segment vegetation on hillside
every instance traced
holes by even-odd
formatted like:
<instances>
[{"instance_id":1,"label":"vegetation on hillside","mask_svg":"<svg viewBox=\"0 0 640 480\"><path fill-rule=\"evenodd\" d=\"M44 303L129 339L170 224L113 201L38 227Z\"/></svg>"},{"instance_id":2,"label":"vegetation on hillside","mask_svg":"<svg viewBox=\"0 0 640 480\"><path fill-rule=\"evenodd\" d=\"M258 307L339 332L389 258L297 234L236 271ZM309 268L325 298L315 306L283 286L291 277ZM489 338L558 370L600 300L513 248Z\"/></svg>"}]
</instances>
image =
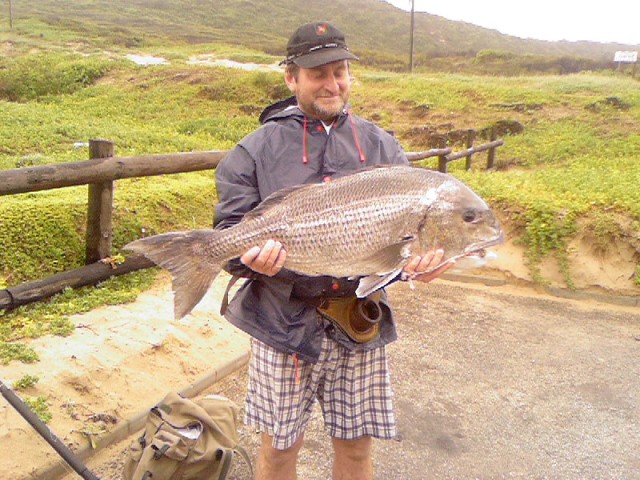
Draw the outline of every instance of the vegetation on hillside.
<instances>
[{"instance_id":1,"label":"vegetation on hillside","mask_svg":"<svg viewBox=\"0 0 640 480\"><path fill-rule=\"evenodd\" d=\"M354 111L395 132L406 150L425 149L436 134L465 129L486 130L502 121L523 126L517 135L506 132L506 145L499 150L497 170L488 175L477 166L467 173L458 161L450 170L477 190L514 226L527 250L533 275L544 281L538 269L543 257L554 254L565 267L567 285L572 283L566 266L568 241L581 229L589 229L604 250L611 238L620 239L640 252L640 92L636 79L612 73L507 77L425 72L414 75L387 71L361 63L354 66ZM87 159L86 141L95 137L116 141L116 155L125 155L227 149L258 126L258 115L264 106L287 95L280 73L224 69L189 63L192 57L207 53L216 57L270 64L279 59L268 52L222 43L163 42L165 38L150 38L137 28L163 21L158 15L149 15L141 25L115 29L74 20L52 20L53 2L42 2L46 20L20 20L17 32L0 31L0 170ZM86 202L86 187L0 197L0 288L76 267L83 263ZM125 243L143 235L176 229L210 226L215 192L212 172L116 182L114 247L117 252ZM128 300L152 281L153 272L144 272L104 283L100 288L69 291L47 303L0 313L0 363L18 359L33 361L38 356L20 341L44 334L69 334L73 329L66 316L102 303ZM170 63L142 68L125 58L131 52L160 55ZM496 64L515 57L492 52L478 53L478 64ZM236 15L232 10L218 9L217 15ZM273 37L274 45L282 42L280 30ZM122 10L141 8L135 1ZM101 4L91 2L84 14ZM258 8L257 3L246 1L247 7Z\"/></svg>"},{"instance_id":2,"label":"vegetation on hillside","mask_svg":"<svg viewBox=\"0 0 640 480\"><path fill-rule=\"evenodd\" d=\"M12 6L16 33L67 42L89 42L104 48L119 47L147 49L174 43L189 44L224 43L246 47L280 56L291 26L318 19L335 22L347 32L351 48L367 62L372 62L378 67L405 69L409 62L410 14L381 0L332 0L328 2L311 2L300 0L282 0L275 2L256 0L218 0L207 2L196 0L70 0L63 2L52 0L40 0L36 2L14 1ZM455 22L427 13L415 13L414 53L417 65L438 66L448 57L466 58L473 61L458 62L458 67L473 68L476 55L482 51L494 51L517 56L590 59L590 69L605 65L612 68L615 50L627 50L629 46L588 42L552 42L518 38L463 22ZM0 13L0 24L9 23L4 8Z\"/></svg>"}]
</instances>

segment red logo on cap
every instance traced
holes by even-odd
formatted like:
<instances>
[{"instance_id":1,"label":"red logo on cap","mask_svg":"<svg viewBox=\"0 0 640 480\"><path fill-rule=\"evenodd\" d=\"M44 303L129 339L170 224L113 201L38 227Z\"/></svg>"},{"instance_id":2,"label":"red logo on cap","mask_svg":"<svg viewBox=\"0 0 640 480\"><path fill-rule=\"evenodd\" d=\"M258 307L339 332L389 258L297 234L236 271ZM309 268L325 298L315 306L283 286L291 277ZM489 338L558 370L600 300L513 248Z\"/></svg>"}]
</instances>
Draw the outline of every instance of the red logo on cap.
<instances>
[{"instance_id":1,"label":"red logo on cap","mask_svg":"<svg viewBox=\"0 0 640 480\"><path fill-rule=\"evenodd\" d=\"M324 35L327 31L328 27L327 24L320 24L318 25L317 25L315 30L317 35L320 36Z\"/></svg>"}]
</instances>

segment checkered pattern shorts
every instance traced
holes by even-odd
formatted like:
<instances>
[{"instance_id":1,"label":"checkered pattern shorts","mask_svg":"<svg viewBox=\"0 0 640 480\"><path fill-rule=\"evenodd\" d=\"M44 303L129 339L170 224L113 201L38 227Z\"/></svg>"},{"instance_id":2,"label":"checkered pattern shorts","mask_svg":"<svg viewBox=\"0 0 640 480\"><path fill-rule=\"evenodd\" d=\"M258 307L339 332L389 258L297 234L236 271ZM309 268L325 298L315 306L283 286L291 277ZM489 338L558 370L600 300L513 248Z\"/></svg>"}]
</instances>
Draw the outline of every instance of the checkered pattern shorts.
<instances>
[{"instance_id":1,"label":"checkered pattern shorts","mask_svg":"<svg viewBox=\"0 0 640 480\"><path fill-rule=\"evenodd\" d=\"M350 440L365 436L380 438L395 438L397 434L390 379L384 347L364 352L354 352L325 337L323 341L320 356L316 363L302 361L289 354L279 352L257 340L252 339L252 355L249 370L249 383L246 406L245 422L257 430L273 436L273 448L288 449L304 431L317 399L321 407L328 434L339 439Z\"/></svg>"}]
</instances>

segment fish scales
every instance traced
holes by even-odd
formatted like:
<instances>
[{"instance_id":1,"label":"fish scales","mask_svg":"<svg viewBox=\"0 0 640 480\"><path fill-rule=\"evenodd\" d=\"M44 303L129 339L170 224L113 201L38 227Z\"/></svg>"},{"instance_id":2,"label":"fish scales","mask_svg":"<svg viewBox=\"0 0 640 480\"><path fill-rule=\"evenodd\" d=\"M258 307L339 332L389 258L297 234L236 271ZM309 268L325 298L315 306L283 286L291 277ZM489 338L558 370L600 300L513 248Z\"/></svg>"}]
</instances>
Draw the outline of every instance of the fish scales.
<instances>
[{"instance_id":1,"label":"fish scales","mask_svg":"<svg viewBox=\"0 0 640 480\"><path fill-rule=\"evenodd\" d=\"M297 191L287 197L287 202L279 202L257 217L249 218L244 229L238 231L231 242L235 248L226 252L219 252L218 246L220 242L216 237L207 242L212 249L206 257L213 258L222 254L227 260L238 256L257 243L262 243L271 238L282 243L287 252L286 267L303 274L340 276L367 274L371 272L354 272L347 263L357 257L372 255L391 242L395 243L407 234L416 231L419 219L408 214L416 202L415 195L397 196L397 188L381 180L386 178L372 175L371 185L361 182L343 182L335 189L331 183L312 185ZM406 181L412 180L415 176L407 176ZM414 188L415 192L420 193L420 188Z\"/></svg>"},{"instance_id":2,"label":"fish scales","mask_svg":"<svg viewBox=\"0 0 640 480\"><path fill-rule=\"evenodd\" d=\"M402 268L411 254L422 254L432 248L443 248L446 258L470 254L483 248L502 241L502 231L493 213L485 202L460 181L448 175L423 169L404 166L371 169L342 177L327 183L307 185L276 192L244 217L240 223L225 230L199 230L158 235L133 242L126 248L143 254L173 273L177 315L190 311L226 262L241 255L253 246L262 246L269 238L281 242L287 253L285 268L310 276L362 277L360 293L365 294L391 280ZM203 280L189 283L185 272ZM198 283L197 291L178 292L179 288L196 289L190 283Z\"/></svg>"},{"instance_id":3,"label":"fish scales","mask_svg":"<svg viewBox=\"0 0 640 480\"><path fill-rule=\"evenodd\" d=\"M362 272L349 271L349 262L355 258L374 254L378 250L393 241L400 231L408 229L407 224L412 219L405 214L411 202L407 201L390 191L388 182L380 182L378 177L373 175L380 173L374 169L371 173L370 182L361 182L345 181L340 188L328 188L326 196L320 196L321 205L316 205L320 212L306 212L305 217L326 219L324 223L302 233L301 236L312 236L315 240L311 246L314 247L313 255L309 256L304 252L298 257L293 251L292 265L299 265L304 272L305 266L315 266L314 270L332 268L339 268L328 273L334 276L342 276ZM331 265L327 266L327 260L334 260ZM321 185L319 190L323 190L326 185ZM304 230L304 226L293 228Z\"/></svg>"}]
</instances>

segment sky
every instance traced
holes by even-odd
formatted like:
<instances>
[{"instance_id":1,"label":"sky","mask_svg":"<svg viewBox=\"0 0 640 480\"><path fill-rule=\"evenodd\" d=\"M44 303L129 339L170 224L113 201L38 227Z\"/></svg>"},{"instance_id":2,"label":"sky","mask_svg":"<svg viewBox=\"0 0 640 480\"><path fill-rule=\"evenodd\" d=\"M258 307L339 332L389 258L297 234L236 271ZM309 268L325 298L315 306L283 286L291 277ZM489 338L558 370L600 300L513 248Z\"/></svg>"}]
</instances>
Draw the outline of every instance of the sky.
<instances>
[{"instance_id":1,"label":"sky","mask_svg":"<svg viewBox=\"0 0 640 480\"><path fill-rule=\"evenodd\" d=\"M633 45L640 45L640 1L636 0L529 0L525 2L513 0L415 0L415 12L424 12L497 30L502 33L524 38L555 41L563 40L574 41L584 40L607 43L612 42ZM385 0L398 7L410 12L411 0Z\"/></svg>"}]
</instances>

